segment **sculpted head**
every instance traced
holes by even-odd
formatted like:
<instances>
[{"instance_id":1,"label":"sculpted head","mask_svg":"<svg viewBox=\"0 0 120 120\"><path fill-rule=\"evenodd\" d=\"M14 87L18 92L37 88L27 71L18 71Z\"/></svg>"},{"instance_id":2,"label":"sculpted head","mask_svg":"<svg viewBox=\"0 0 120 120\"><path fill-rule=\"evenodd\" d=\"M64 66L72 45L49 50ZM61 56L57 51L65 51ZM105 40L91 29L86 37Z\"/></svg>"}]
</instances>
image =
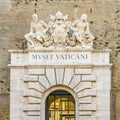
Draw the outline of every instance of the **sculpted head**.
<instances>
[{"instance_id":1,"label":"sculpted head","mask_svg":"<svg viewBox=\"0 0 120 120\"><path fill-rule=\"evenodd\" d=\"M86 23L87 19L87 15L86 14L82 14L80 18L80 20L85 21Z\"/></svg>"},{"instance_id":2,"label":"sculpted head","mask_svg":"<svg viewBox=\"0 0 120 120\"><path fill-rule=\"evenodd\" d=\"M59 10L56 14L56 19L63 19L63 15Z\"/></svg>"},{"instance_id":3,"label":"sculpted head","mask_svg":"<svg viewBox=\"0 0 120 120\"><path fill-rule=\"evenodd\" d=\"M32 16L32 18L33 22L39 21L38 20L38 16L35 12Z\"/></svg>"}]
</instances>

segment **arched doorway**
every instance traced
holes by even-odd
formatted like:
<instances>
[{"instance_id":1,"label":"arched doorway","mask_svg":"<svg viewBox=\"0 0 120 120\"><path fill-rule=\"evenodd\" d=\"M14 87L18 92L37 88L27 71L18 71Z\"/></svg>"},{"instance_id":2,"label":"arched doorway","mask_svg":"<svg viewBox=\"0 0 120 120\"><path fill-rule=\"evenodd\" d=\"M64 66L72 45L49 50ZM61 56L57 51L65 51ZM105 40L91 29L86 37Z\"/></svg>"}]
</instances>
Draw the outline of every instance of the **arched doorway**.
<instances>
[{"instance_id":1,"label":"arched doorway","mask_svg":"<svg viewBox=\"0 0 120 120\"><path fill-rule=\"evenodd\" d=\"M75 120L75 101L73 97L69 92L62 90L57 90L55 91L50 94L49 95L46 100L46 120Z\"/></svg>"}]
</instances>

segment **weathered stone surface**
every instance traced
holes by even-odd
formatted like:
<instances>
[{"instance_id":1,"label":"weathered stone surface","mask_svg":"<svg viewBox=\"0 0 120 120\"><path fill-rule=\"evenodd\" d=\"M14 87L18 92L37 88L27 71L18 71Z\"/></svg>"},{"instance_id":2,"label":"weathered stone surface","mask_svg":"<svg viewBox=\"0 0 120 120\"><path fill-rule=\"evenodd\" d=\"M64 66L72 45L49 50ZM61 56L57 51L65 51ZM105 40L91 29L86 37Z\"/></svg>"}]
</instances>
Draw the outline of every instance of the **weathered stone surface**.
<instances>
[{"instance_id":1,"label":"weathered stone surface","mask_svg":"<svg viewBox=\"0 0 120 120\"><path fill-rule=\"evenodd\" d=\"M77 92L81 91L85 89L89 89L92 88L91 82L82 82L73 89Z\"/></svg>"},{"instance_id":2,"label":"weathered stone surface","mask_svg":"<svg viewBox=\"0 0 120 120\"><path fill-rule=\"evenodd\" d=\"M82 75L87 74L91 74L92 70L91 72L91 69L75 69L75 74L84 74Z\"/></svg>"},{"instance_id":3,"label":"weathered stone surface","mask_svg":"<svg viewBox=\"0 0 120 120\"><path fill-rule=\"evenodd\" d=\"M45 89L39 82L29 82L28 84L28 88L31 89L33 89L37 91L43 92Z\"/></svg>"},{"instance_id":4,"label":"weathered stone surface","mask_svg":"<svg viewBox=\"0 0 120 120\"><path fill-rule=\"evenodd\" d=\"M40 116L27 116L26 118L25 116L23 120L40 120Z\"/></svg>"},{"instance_id":5,"label":"weathered stone surface","mask_svg":"<svg viewBox=\"0 0 120 120\"><path fill-rule=\"evenodd\" d=\"M28 114L28 116L40 116L40 111L35 111L35 112L33 111L29 111Z\"/></svg>"},{"instance_id":6,"label":"weathered stone surface","mask_svg":"<svg viewBox=\"0 0 120 120\"><path fill-rule=\"evenodd\" d=\"M73 69L65 69L64 81L63 82L64 85L68 85L70 82L74 74L73 71Z\"/></svg>"},{"instance_id":7,"label":"weathered stone surface","mask_svg":"<svg viewBox=\"0 0 120 120\"><path fill-rule=\"evenodd\" d=\"M94 89L88 89L84 90L78 93L78 97L83 97L96 96L96 90Z\"/></svg>"},{"instance_id":8,"label":"weathered stone surface","mask_svg":"<svg viewBox=\"0 0 120 120\"><path fill-rule=\"evenodd\" d=\"M39 76L39 81L43 86L45 88L49 88L50 86L50 84L47 78L48 77L43 76Z\"/></svg>"},{"instance_id":9,"label":"weathered stone surface","mask_svg":"<svg viewBox=\"0 0 120 120\"><path fill-rule=\"evenodd\" d=\"M82 75L82 81L96 81L96 77L93 75Z\"/></svg>"},{"instance_id":10,"label":"weathered stone surface","mask_svg":"<svg viewBox=\"0 0 120 120\"><path fill-rule=\"evenodd\" d=\"M10 113L9 109L10 111L9 106L10 108L9 104L10 102L9 98L10 100L9 95L1 95L0 100L0 112L1 110L0 115L0 119L2 120L6 120L4 119L9 120L10 118L9 113Z\"/></svg>"},{"instance_id":11,"label":"weathered stone surface","mask_svg":"<svg viewBox=\"0 0 120 120\"><path fill-rule=\"evenodd\" d=\"M33 111L34 110L38 111L42 108L41 107L40 105L36 105L32 104L34 105L30 104L32 105L27 105L23 106L23 111Z\"/></svg>"},{"instance_id":12,"label":"weathered stone surface","mask_svg":"<svg viewBox=\"0 0 120 120\"><path fill-rule=\"evenodd\" d=\"M38 76L26 75L24 77L24 81L27 82L34 82L38 81Z\"/></svg>"},{"instance_id":13,"label":"weathered stone surface","mask_svg":"<svg viewBox=\"0 0 120 120\"><path fill-rule=\"evenodd\" d=\"M32 97L28 97L28 103L31 104L40 104L41 103L41 99Z\"/></svg>"},{"instance_id":14,"label":"weathered stone surface","mask_svg":"<svg viewBox=\"0 0 120 120\"><path fill-rule=\"evenodd\" d=\"M64 69L55 69L55 72L57 84L62 84L64 73Z\"/></svg>"},{"instance_id":15,"label":"weathered stone surface","mask_svg":"<svg viewBox=\"0 0 120 120\"><path fill-rule=\"evenodd\" d=\"M91 116L92 114L92 112L90 111L80 111L79 114L81 116Z\"/></svg>"},{"instance_id":16,"label":"weathered stone surface","mask_svg":"<svg viewBox=\"0 0 120 120\"><path fill-rule=\"evenodd\" d=\"M84 97L86 98L81 98L79 99L79 103L84 103L82 104L86 103L89 104L87 103L92 103L92 97Z\"/></svg>"},{"instance_id":17,"label":"weathered stone surface","mask_svg":"<svg viewBox=\"0 0 120 120\"><path fill-rule=\"evenodd\" d=\"M80 104L79 106L79 110L96 110L96 105L94 104Z\"/></svg>"},{"instance_id":18,"label":"weathered stone surface","mask_svg":"<svg viewBox=\"0 0 120 120\"><path fill-rule=\"evenodd\" d=\"M45 69L29 69L28 72L29 74L38 75L44 75L45 73Z\"/></svg>"},{"instance_id":19,"label":"weathered stone surface","mask_svg":"<svg viewBox=\"0 0 120 120\"><path fill-rule=\"evenodd\" d=\"M38 97L36 98L41 98L42 94L39 92L35 90L27 90L29 91L24 91L23 94L24 97L36 97L34 98Z\"/></svg>"},{"instance_id":20,"label":"weathered stone surface","mask_svg":"<svg viewBox=\"0 0 120 120\"><path fill-rule=\"evenodd\" d=\"M80 116L79 119L85 120L89 120L87 119L92 120L97 120L96 117L90 116Z\"/></svg>"},{"instance_id":21,"label":"weathered stone surface","mask_svg":"<svg viewBox=\"0 0 120 120\"><path fill-rule=\"evenodd\" d=\"M92 66L87 64L86 65L82 64L78 66L78 61L74 62L74 65L70 65L63 66L63 63L60 64L56 66L50 64L49 66L45 65L41 66L41 62L39 65L35 65L31 63L30 62L27 66L23 64L23 65L16 67L14 67L14 62L16 63L16 61L15 61L10 64L10 68L12 73L10 73L11 77L11 102L10 100L11 106L11 119L13 119L15 114L14 111L18 111L17 117L22 116L24 116L19 112L24 111L21 113L23 113L27 116L35 116L39 113L35 111L40 111L41 118L44 120L45 118L45 108L47 96L51 94L51 92L58 90L64 90L68 91L72 95L73 95L77 105L75 110L76 112L76 119L78 119L80 115L81 116L89 116L92 118L98 114L103 120L110 120L110 86L111 88L110 83L111 79L110 70L109 64L107 63L104 65L101 65L93 67L90 75L88 75L88 71L86 71L85 67L88 68ZM64 49L64 48L52 50L48 48L47 47L47 51L52 52L54 53L57 50L61 52L63 50L66 55L70 50L64 51ZM17 50L12 52L13 55L12 58L19 56L19 52L21 55L21 50ZM76 70L77 66L81 67L81 70L84 71L83 74L79 73L75 74L75 68ZM89 50L91 55L92 55L91 60L94 54L95 56L94 52L98 53L102 52L106 52L106 50L101 51L93 50L95 51ZM105 91L103 90L97 89L102 84ZM27 77L23 76L30 73L29 69L28 68L32 69L31 74L26 76ZM106 109L106 114L105 116L103 112L104 106ZM52 77L54 78L55 86L53 86L53 81L51 82ZM42 48L38 50L34 50L34 52L41 52ZM23 52L28 52L27 54L33 50L26 50ZM104 83L104 79L106 79L106 83L108 83L107 87ZM79 49L75 49L74 50L77 54L78 50ZM14 106L14 102L20 103ZM100 57L100 62L104 59ZM28 58L30 59L25 59L28 61L33 58ZM31 112L27 115L26 112L28 113L29 110ZM35 106L43 106L40 108ZM37 74L40 73L40 72L45 74ZM94 66L95 60L94 62L92 61ZM84 74L85 70L87 74ZM15 99L19 97L19 100ZM78 52L80 52L84 51L82 50ZM20 106L25 106L27 107L22 107ZM68 66L69 66L70 69L68 69ZM46 71L48 72L50 73L46 73ZM103 77L99 77L99 76L99 75ZM108 65L107 67L106 64ZM106 104L103 103L105 102Z\"/></svg>"},{"instance_id":22,"label":"weathered stone surface","mask_svg":"<svg viewBox=\"0 0 120 120\"><path fill-rule=\"evenodd\" d=\"M114 89L111 94L111 103L112 105L111 110L112 108L111 115L111 120L119 120L120 110L119 96L120 92L119 93L120 83L120 43L119 36L120 38L119 31L119 17L120 9L119 11L120 1L118 0L96 0L94 1L90 0L88 1L84 0L74 4L74 2L70 0L70 1L65 0L63 3L62 0L61 1L61 9L63 13L69 14L70 19L73 20L79 18L79 16L83 13L87 13L89 17L89 19L91 31L95 36L94 44L94 48L99 49L106 48L110 48L112 49L111 56L111 61L114 65L113 69L112 70L112 88ZM0 53L1 57L0 64L0 93L3 94L9 94L9 82L10 84L9 77L9 71L7 67L7 63L8 64L10 60L8 52L8 49L12 48L20 48L24 49L25 45L22 46L22 41L23 43L24 39L23 35L29 31L29 24L31 20L31 16L34 10L34 7L33 2L28 4L23 0L1 0L0 3ZM44 0L40 0L39 7L37 10L39 15L41 19L42 17L45 21L49 21L47 19L49 15L55 13L58 9L58 1L53 1L45 2ZM7 100L5 106L1 103L0 102L1 107L0 112L2 115L0 116L1 120L9 119L9 113L8 102ZM4 100L4 96L3 98L1 94L0 98ZM44 12L40 10L43 8Z\"/></svg>"},{"instance_id":23,"label":"weathered stone surface","mask_svg":"<svg viewBox=\"0 0 120 120\"><path fill-rule=\"evenodd\" d=\"M55 73L55 69L46 69L46 77L47 77L49 81L52 86L57 84L56 83L56 81L57 83Z\"/></svg>"},{"instance_id":24,"label":"weathered stone surface","mask_svg":"<svg viewBox=\"0 0 120 120\"><path fill-rule=\"evenodd\" d=\"M74 75L74 76L71 81L69 86L73 89L75 87L80 83L81 79L80 75Z\"/></svg>"}]
</instances>

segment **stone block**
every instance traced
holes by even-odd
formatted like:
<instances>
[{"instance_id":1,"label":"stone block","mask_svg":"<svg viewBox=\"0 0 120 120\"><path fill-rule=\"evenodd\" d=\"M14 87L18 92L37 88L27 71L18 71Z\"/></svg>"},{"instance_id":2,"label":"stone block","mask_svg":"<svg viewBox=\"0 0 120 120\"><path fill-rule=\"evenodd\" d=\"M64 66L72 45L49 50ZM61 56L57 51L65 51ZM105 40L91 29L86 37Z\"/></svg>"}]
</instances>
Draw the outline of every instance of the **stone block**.
<instances>
[{"instance_id":1,"label":"stone block","mask_svg":"<svg viewBox=\"0 0 120 120\"><path fill-rule=\"evenodd\" d=\"M98 91L97 89L97 95L98 93L97 98L97 109L101 111L106 111L106 112L110 111L110 91L108 90L109 91L105 90L100 90Z\"/></svg>"},{"instance_id":2,"label":"stone block","mask_svg":"<svg viewBox=\"0 0 120 120\"><path fill-rule=\"evenodd\" d=\"M24 78L24 82L34 82L38 81L38 76L30 75L25 75Z\"/></svg>"},{"instance_id":3,"label":"stone block","mask_svg":"<svg viewBox=\"0 0 120 120\"><path fill-rule=\"evenodd\" d=\"M40 116L26 116L25 115L24 120L40 120Z\"/></svg>"},{"instance_id":4,"label":"stone block","mask_svg":"<svg viewBox=\"0 0 120 120\"><path fill-rule=\"evenodd\" d=\"M8 10L12 8L11 3L11 1L9 0L1 0L0 3L0 10L8 11L10 11Z\"/></svg>"},{"instance_id":5,"label":"stone block","mask_svg":"<svg viewBox=\"0 0 120 120\"><path fill-rule=\"evenodd\" d=\"M111 79L111 73L110 69L106 68L102 68L98 70L96 70L97 75L96 73L97 77L97 81L96 88L98 90L105 90L105 91L109 90L110 92L111 88L111 81L110 83ZM103 77L100 77L101 76Z\"/></svg>"},{"instance_id":6,"label":"stone block","mask_svg":"<svg viewBox=\"0 0 120 120\"><path fill-rule=\"evenodd\" d=\"M96 117L94 116L79 116L79 120L96 120Z\"/></svg>"},{"instance_id":7,"label":"stone block","mask_svg":"<svg viewBox=\"0 0 120 120\"><path fill-rule=\"evenodd\" d=\"M39 105L30 104L32 105L24 105L23 107L23 111L39 111L40 112L41 107L40 103Z\"/></svg>"},{"instance_id":8,"label":"stone block","mask_svg":"<svg viewBox=\"0 0 120 120\"><path fill-rule=\"evenodd\" d=\"M28 74L35 75L44 75L45 73L45 69L29 69L28 72Z\"/></svg>"},{"instance_id":9,"label":"stone block","mask_svg":"<svg viewBox=\"0 0 120 120\"><path fill-rule=\"evenodd\" d=\"M83 83L85 81L96 81L96 76L92 75L82 75L82 79Z\"/></svg>"},{"instance_id":10,"label":"stone block","mask_svg":"<svg viewBox=\"0 0 120 120\"><path fill-rule=\"evenodd\" d=\"M91 116L92 115L92 111L79 111L79 115L82 116Z\"/></svg>"},{"instance_id":11,"label":"stone block","mask_svg":"<svg viewBox=\"0 0 120 120\"><path fill-rule=\"evenodd\" d=\"M84 110L86 111L87 110L96 110L96 104L79 104L79 110L85 111Z\"/></svg>"},{"instance_id":12,"label":"stone block","mask_svg":"<svg viewBox=\"0 0 120 120\"><path fill-rule=\"evenodd\" d=\"M45 89L39 82L29 82L28 84L28 88L31 89L33 89L37 91L43 92Z\"/></svg>"},{"instance_id":13,"label":"stone block","mask_svg":"<svg viewBox=\"0 0 120 120\"><path fill-rule=\"evenodd\" d=\"M91 82L82 82L80 83L74 88L75 92L79 92L85 89L89 89L93 86L91 86Z\"/></svg>"},{"instance_id":14,"label":"stone block","mask_svg":"<svg viewBox=\"0 0 120 120\"><path fill-rule=\"evenodd\" d=\"M79 103L85 104L83 103L87 103L86 104L92 103L92 97L86 97L84 98L79 98Z\"/></svg>"},{"instance_id":15,"label":"stone block","mask_svg":"<svg viewBox=\"0 0 120 120\"><path fill-rule=\"evenodd\" d=\"M23 96L26 97L30 97L41 98L42 94L42 93L39 92L34 90L27 90L23 92Z\"/></svg>"},{"instance_id":16,"label":"stone block","mask_svg":"<svg viewBox=\"0 0 120 120\"><path fill-rule=\"evenodd\" d=\"M63 84L64 85L68 85L70 82L74 74L73 70L75 69L65 69L64 79Z\"/></svg>"},{"instance_id":17,"label":"stone block","mask_svg":"<svg viewBox=\"0 0 120 120\"><path fill-rule=\"evenodd\" d=\"M74 76L71 81L69 87L72 88L76 87L79 83L80 83L81 79L80 75L74 75Z\"/></svg>"},{"instance_id":18,"label":"stone block","mask_svg":"<svg viewBox=\"0 0 120 120\"><path fill-rule=\"evenodd\" d=\"M28 116L40 116L40 111L28 111Z\"/></svg>"},{"instance_id":19,"label":"stone block","mask_svg":"<svg viewBox=\"0 0 120 120\"><path fill-rule=\"evenodd\" d=\"M83 97L96 96L96 89L86 89L78 93L78 97L83 98Z\"/></svg>"},{"instance_id":20,"label":"stone block","mask_svg":"<svg viewBox=\"0 0 120 120\"><path fill-rule=\"evenodd\" d=\"M10 115L10 120L23 120L25 118L23 116L19 115L20 116L17 115L13 116L15 115L11 116ZM4 119L3 118L3 120L4 120Z\"/></svg>"},{"instance_id":21,"label":"stone block","mask_svg":"<svg viewBox=\"0 0 120 120\"><path fill-rule=\"evenodd\" d=\"M55 73L55 69L46 69L46 77L47 77L49 81L52 86L55 85L56 85L56 78Z\"/></svg>"},{"instance_id":22,"label":"stone block","mask_svg":"<svg viewBox=\"0 0 120 120\"><path fill-rule=\"evenodd\" d=\"M41 99L32 97L28 97L28 103L31 104L40 104L41 103Z\"/></svg>"},{"instance_id":23,"label":"stone block","mask_svg":"<svg viewBox=\"0 0 120 120\"><path fill-rule=\"evenodd\" d=\"M44 89L45 87L46 89L50 87L51 86L49 81L46 76L39 76L39 82L40 82L43 87L44 85Z\"/></svg>"},{"instance_id":24,"label":"stone block","mask_svg":"<svg viewBox=\"0 0 120 120\"><path fill-rule=\"evenodd\" d=\"M110 60L109 62L109 52L104 52L106 53L94 53L93 57L92 58L92 63L99 65L104 64L109 64ZM96 61L97 61L97 62L96 63Z\"/></svg>"},{"instance_id":25,"label":"stone block","mask_svg":"<svg viewBox=\"0 0 120 120\"><path fill-rule=\"evenodd\" d=\"M23 53L25 54L21 53L17 54L19 53L11 53L11 65L15 65L16 67L16 65L21 66L23 66L28 64L27 59L28 55L27 57L27 54Z\"/></svg>"},{"instance_id":26,"label":"stone block","mask_svg":"<svg viewBox=\"0 0 120 120\"><path fill-rule=\"evenodd\" d=\"M91 74L92 73L91 69L75 69L75 74L80 74L84 75Z\"/></svg>"},{"instance_id":27,"label":"stone block","mask_svg":"<svg viewBox=\"0 0 120 120\"><path fill-rule=\"evenodd\" d=\"M62 84L64 73L64 69L55 69L56 79L58 85L61 84Z\"/></svg>"},{"instance_id":28,"label":"stone block","mask_svg":"<svg viewBox=\"0 0 120 120\"><path fill-rule=\"evenodd\" d=\"M11 72L10 79L13 80L19 80L24 79L24 73L25 75L24 70L24 68L12 68L10 72Z\"/></svg>"}]
</instances>

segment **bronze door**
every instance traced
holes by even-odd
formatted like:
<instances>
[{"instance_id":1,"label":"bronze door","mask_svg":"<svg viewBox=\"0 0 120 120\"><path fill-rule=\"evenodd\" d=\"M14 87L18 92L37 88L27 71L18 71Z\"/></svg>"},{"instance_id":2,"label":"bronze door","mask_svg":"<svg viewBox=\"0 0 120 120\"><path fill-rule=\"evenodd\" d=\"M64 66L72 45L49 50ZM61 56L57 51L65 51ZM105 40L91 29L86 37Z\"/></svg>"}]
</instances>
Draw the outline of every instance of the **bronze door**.
<instances>
[{"instance_id":1,"label":"bronze door","mask_svg":"<svg viewBox=\"0 0 120 120\"><path fill-rule=\"evenodd\" d=\"M60 90L53 92L47 97L46 104L46 120L75 120L75 101L72 95L66 91Z\"/></svg>"}]
</instances>

